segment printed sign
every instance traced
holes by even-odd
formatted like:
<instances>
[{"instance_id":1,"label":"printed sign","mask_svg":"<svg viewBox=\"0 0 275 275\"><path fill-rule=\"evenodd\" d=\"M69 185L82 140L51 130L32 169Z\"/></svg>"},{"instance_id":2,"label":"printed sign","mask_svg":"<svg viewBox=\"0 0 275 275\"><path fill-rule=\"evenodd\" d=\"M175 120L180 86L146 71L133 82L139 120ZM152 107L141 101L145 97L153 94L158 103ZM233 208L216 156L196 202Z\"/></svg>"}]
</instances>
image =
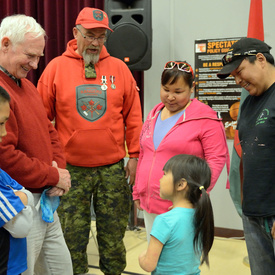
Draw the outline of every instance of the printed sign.
<instances>
[{"instance_id":1,"label":"printed sign","mask_svg":"<svg viewBox=\"0 0 275 275\"><path fill-rule=\"evenodd\" d=\"M218 79L217 74L222 67L222 58L228 51L234 43L238 41L241 37L236 38L210 39L195 40L195 80L196 84L195 97L202 102L203 102L219 113L220 117L222 117L225 128L227 139L233 139L236 127L241 94L242 88L236 84L234 79L231 75L225 79Z\"/></svg>"}]
</instances>

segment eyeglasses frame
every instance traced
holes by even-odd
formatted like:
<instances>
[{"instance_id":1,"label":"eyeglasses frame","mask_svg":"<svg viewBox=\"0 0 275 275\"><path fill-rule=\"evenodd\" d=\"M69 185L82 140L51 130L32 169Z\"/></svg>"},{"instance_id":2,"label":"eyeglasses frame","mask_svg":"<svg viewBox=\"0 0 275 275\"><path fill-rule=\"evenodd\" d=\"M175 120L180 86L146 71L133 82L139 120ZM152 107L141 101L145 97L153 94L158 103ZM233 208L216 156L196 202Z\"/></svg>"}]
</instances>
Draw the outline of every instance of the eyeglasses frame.
<instances>
[{"instance_id":1,"label":"eyeglasses frame","mask_svg":"<svg viewBox=\"0 0 275 275\"><path fill-rule=\"evenodd\" d=\"M99 44L104 44L104 43L106 40L106 36L104 36L104 42L103 40L102 42L100 41L103 37L91 37L84 35L80 29L79 30L78 26L76 26L76 29L79 31L83 38L92 43L92 41L93 43L96 39Z\"/></svg>"}]
</instances>

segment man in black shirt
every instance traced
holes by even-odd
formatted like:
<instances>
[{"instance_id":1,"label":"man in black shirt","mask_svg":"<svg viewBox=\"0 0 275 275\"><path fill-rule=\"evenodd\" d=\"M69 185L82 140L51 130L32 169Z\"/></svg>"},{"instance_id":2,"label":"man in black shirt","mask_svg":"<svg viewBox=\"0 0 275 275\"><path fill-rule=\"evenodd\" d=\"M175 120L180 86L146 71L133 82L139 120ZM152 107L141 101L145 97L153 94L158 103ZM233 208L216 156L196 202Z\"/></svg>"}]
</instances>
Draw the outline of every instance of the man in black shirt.
<instances>
[{"instance_id":1,"label":"man in black shirt","mask_svg":"<svg viewBox=\"0 0 275 275\"><path fill-rule=\"evenodd\" d=\"M271 232L275 219L275 74L274 59L270 52L271 47L262 41L254 38L242 38L232 46L232 47L222 59L223 67L217 75L219 78L223 79L231 75L235 78L236 83L248 91L249 95L245 100L241 107L241 111L237 126L242 150L243 176L243 201L242 205L244 230L252 275L258 275L260 274L271 275L275 274L275 243L273 240Z\"/></svg>"}]
</instances>

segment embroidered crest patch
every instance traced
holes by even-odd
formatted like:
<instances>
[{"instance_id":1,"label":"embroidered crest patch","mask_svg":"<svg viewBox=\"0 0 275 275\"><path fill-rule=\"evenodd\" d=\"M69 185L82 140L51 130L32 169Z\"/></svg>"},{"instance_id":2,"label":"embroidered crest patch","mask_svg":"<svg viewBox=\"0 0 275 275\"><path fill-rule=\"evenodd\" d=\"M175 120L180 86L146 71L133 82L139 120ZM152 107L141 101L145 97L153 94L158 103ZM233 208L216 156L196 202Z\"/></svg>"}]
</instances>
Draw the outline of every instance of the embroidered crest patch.
<instances>
[{"instance_id":1,"label":"embroidered crest patch","mask_svg":"<svg viewBox=\"0 0 275 275\"><path fill-rule=\"evenodd\" d=\"M100 21L104 20L103 19L103 13L102 12L98 10L94 10L93 12L93 16L95 20Z\"/></svg>"},{"instance_id":2,"label":"embroidered crest patch","mask_svg":"<svg viewBox=\"0 0 275 275\"><path fill-rule=\"evenodd\" d=\"M85 119L89 121L95 121L97 120L105 114L106 110L107 100L106 93L107 92L102 90L100 85L81 85L76 87L76 100L77 110L80 115Z\"/></svg>"}]
</instances>

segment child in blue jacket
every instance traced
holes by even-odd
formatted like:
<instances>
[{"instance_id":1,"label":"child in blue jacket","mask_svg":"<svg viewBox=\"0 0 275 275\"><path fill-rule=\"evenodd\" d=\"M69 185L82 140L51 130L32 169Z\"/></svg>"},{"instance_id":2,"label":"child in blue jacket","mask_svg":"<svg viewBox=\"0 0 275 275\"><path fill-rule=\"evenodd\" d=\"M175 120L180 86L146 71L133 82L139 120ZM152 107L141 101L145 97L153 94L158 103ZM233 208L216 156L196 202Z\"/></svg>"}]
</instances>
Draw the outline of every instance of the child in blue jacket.
<instances>
[{"instance_id":1,"label":"child in blue jacket","mask_svg":"<svg viewBox=\"0 0 275 275\"><path fill-rule=\"evenodd\" d=\"M15 275L20 274L27 269L27 256L26 237L30 230L32 225L32 216L33 198L32 193L27 190L14 180L0 168L0 252L1 256L0 259L0 275ZM9 94L0 86L0 143L3 137L7 134L5 126L10 114L10 104L9 106L10 99Z\"/></svg>"}]
</instances>

